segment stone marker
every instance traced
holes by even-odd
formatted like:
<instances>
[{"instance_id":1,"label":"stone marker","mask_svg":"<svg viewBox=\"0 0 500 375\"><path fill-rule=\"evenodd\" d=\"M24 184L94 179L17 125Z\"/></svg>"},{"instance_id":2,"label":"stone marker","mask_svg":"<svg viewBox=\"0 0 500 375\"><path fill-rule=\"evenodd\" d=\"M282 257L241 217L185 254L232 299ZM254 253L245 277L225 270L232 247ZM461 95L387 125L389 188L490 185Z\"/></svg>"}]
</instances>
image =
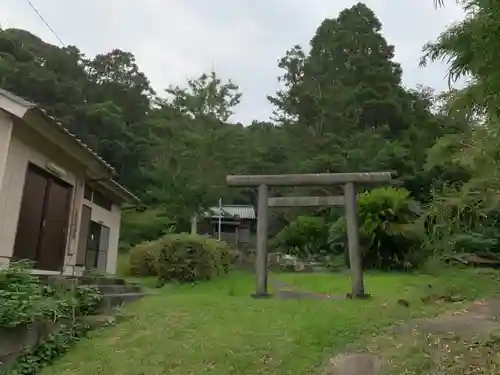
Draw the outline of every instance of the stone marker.
<instances>
[{"instance_id":1,"label":"stone marker","mask_svg":"<svg viewBox=\"0 0 500 375\"><path fill-rule=\"evenodd\" d=\"M359 354L342 354L332 358L325 375L376 375L380 373L383 363L376 355L361 353Z\"/></svg>"}]
</instances>

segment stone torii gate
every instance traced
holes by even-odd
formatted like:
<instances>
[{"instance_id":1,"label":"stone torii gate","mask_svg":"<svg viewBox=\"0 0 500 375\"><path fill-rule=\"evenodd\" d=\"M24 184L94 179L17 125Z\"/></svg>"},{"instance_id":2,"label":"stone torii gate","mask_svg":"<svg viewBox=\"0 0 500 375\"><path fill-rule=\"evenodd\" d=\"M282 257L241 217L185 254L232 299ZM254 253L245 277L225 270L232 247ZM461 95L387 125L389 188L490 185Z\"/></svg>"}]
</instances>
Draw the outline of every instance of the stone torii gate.
<instances>
[{"instance_id":1,"label":"stone torii gate","mask_svg":"<svg viewBox=\"0 0 500 375\"><path fill-rule=\"evenodd\" d=\"M357 208L356 185L365 185L387 183L391 181L391 172L373 172L371 173L335 173L313 174L267 175L227 175L227 185L237 187L258 187L256 266L256 291L252 296L259 298L269 296L267 288L268 274L268 252L267 247L268 225L268 207L309 207L332 206L345 206L352 290L352 297L365 297L359 238L357 216ZM314 197L269 197L269 187L276 186L287 186L291 187L306 186L334 186L343 184L344 196Z\"/></svg>"}]
</instances>

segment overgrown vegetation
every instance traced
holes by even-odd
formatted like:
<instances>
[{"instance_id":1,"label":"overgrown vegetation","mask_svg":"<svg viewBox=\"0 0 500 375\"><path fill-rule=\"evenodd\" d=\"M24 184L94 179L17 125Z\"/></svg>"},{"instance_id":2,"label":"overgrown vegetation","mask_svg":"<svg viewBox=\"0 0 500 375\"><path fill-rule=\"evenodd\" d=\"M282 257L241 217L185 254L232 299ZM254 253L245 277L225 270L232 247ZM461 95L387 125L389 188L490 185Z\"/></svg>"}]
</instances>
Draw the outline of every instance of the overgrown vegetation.
<instances>
[{"instance_id":1,"label":"overgrown vegetation","mask_svg":"<svg viewBox=\"0 0 500 375\"><path fill-rule=\"evenodd\" d=\"M283 251L289 254L304 258L329 255L330 249L328 242L328 225L323 217L305 216L299 216L291 222L278 233L271 245L278 251Z\"/></svg>"},{"instance_id":2,"label":"overgrown vegetation","mask_svg":"<svg viewBox=\"0 0 500 375\"><path fill-rule=\"evenodd\" d=\"M387 188L378 188L360 195L359 200L358 220L363 259L363 267L370 269L391 270L414 269L419 266L425 257L421 250L421 239L415 222L421 212L418 202L413 201L407 189ZM330 227L330 243L334 248L345 249L347 243L345 218L340 218Z\"/></svg>"},{"instance_id":3,"label":"overgrown vegetation","mask_svg":"<svg viewBox=\"0 0 500 375\"><path fill-rule=\"evenodd\" d=\"M438 254L448 254L458 251L487 253L498 260L500 255L498 244L499 232L497 223L500 211L498 196L500 185L500 168L499 149L500 121L498 109L500 102L499 92L500 84L496 67L492 65L499 55L500 40L495 36L500 26L500 9L492 3L481 0L461 0L467 15L464 21L449 28L433 43L429 43L425 48L425 55L422 62L444 58L448 58L450 62L449 77L452 81L468 75L469 81L465 88L455 93L449 109L454 113L462 112L472 126L469 130L448 141L446 145L436 144L433 151L434 157L433 163L451 171L458 171L467 178L457 181L452 181L442 189L436 189L432 195L432 200L422 220L426 230L425 243L428 250Z\"/></svg>"},{"instance_id":4,"label":"overgrown vegetation","mask_svg":"<svg viewBox=\"0 0 500 375\"><path fill-rule=\"evenodd\" d=\"M412 199L409 191L404 188L377 188L359 195L358 202L358 220L364 267L368 269L391 270L415 269L425 261L428 254L422 250L422 235L417 221L422 210L420 204ZM273 244L276 249L304 258L323 258L327 255L331 258L344 258L344 265L348 265L346 221L343 213L333 212L328 218L308 216L300 216L285 227L276 237Z\"/></svg>"},{"instance_id":5,"label":"overgrown vegetation","mask_svg":"<svg viewBox=\"0 0 500 375\"><path fill-rule=\"evenodd\" d=\"M49 333L45 339L32 349L26 351L18 360L16 364L6 375L34 375L47 366L51 364L62 355L66 353L74 344L87 334L91 327L86 323L82 321L69 324L61 324L56 331Z\"/></svg>"},{"instance_id":6,"label":"overgrown vegetation","mask_svg":"<svg viewBox=\"0 0 500 375\"><path fill-rule=\"evenodd\" d=\"M0 303L2 307L0 311L0 326L10 328L26 325L33 322L50 321L54 322L64 319L74 319L80 316L85 315L95 310L100 301L100 295L96 287L83 285L70 287L62 285L48 284L41 283L38 278L30 273L29 263L23 262L13 263L8 267L0 269Z\"/></svg>"},{"instance_id":7,"label":"overgrown vegetation","mask_svg":"<svg viewBox=\"0 0 500 375\"><path fill-rule=\"evenodd\" d=\"M16 375L29 375L34 374L41 368L50 363L62 353L66 352L70 344L78 339L88 330L88 326L82 322L81 318L94 312L97 308L101 300L101 295L95 286L61 284L56 282L48 283L41 282L38 277L32 275L29 263L23 262L13 262L8 267L0 269L0 326L4 329L25 329L32 323L45 327L48 332L35 347L28 349L18 360L9 374ZM58 326L57 330L51 331L53 325Z\"/></svg>"}]
</instances>

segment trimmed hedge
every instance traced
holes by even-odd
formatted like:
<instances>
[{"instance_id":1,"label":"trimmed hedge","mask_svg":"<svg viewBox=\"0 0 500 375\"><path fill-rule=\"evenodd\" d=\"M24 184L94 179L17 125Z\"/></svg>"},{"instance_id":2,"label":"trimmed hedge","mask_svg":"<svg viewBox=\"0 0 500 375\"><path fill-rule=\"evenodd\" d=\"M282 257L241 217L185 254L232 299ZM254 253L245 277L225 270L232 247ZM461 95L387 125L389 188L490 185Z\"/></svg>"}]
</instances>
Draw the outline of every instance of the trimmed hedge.
<instances>
[{"instance_id":1,"label":"trimmed hedge","mask_svg":"<svg viewBox=\"0 0 500 375\"><path fill-rule=\"evenodd\" d=\"M158 264L160 251L160 247L157 241L147 241L137 245L130 250L129 257L129 269L130 275L135 276L147 277L148 276L158 276Z\"/></svg>"},{"instance_id":2,"label":"trimmed hedge","mask_svg":"<svg viewBox=\"0 0 500 375\"><path fill-rule=\"evenodd\" d=\"M183 233L181 234L168 234L155 241L144 242L134 247L130 252L129 259L130 273L134 276L156 276L163 281L191 282L195 281L208 280L214 277L228 272L233 261L234 253L228 244L206 236Z\"/></svg>"},{"instance_id":3,"label":"trimmed hedge","mask_svg":"<svg viewBox=\"0 0 500 375\"><path fill-rule=\"evenodd\" d=\"M206 236L186 234L173 234L162 237L158 242L161 248L158 265L158 275L160 280L165 281L175 280L181 282L188 282L209 280L216 276L227 273L230 266L230 249L227 244Z\"/></svg>"}]
</instances>

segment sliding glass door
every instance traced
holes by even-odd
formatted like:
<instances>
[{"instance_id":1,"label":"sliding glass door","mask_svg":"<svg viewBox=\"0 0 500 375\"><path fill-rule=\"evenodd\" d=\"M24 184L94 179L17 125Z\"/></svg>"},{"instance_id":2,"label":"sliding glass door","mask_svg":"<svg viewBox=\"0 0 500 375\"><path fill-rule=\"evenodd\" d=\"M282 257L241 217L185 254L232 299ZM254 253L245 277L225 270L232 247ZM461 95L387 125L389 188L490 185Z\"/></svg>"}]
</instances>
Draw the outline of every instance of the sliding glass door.
<instances>
[{"instance_id":1,"label":"sliding glass door","mask_svg":"<svg viewBox=\"0 0 500 375\"><path fill-rule=\"evenodd\" d=\"M109 239L110 229L107 227L97 222L91 221L90 223L87 244L85 265L86 269L95 269L101 272L106 272L107 256L109 244Z\"/></svg>"}]
</instances>

